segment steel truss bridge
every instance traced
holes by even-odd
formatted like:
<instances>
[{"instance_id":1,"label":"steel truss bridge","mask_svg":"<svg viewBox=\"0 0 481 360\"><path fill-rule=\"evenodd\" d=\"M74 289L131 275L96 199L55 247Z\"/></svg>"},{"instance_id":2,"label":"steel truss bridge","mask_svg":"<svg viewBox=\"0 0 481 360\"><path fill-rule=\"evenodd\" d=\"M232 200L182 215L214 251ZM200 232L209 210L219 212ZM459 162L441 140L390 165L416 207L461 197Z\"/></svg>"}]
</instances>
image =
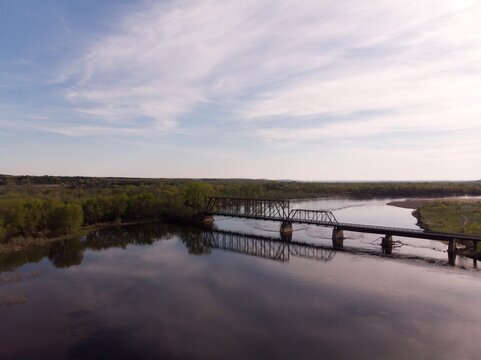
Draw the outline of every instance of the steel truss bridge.
<instances>
[{"instance_id":1,"label":"steel truss bridge","mask_svg":"<svg viewBox=\"0 0 481 360\"><path fill-rule=\"evenodd\" d=\"M327 223L332 224L338 222L331 211L319 210L290 209L290 200L260 199L235 198L225 197L208 197L205 199L204 214L212 216L215 215L264 220L280 221L288 223L322 224Z\"/></svg>"},{"instance_id":2,"label":"steel truss bridge","mask_svg":"<svg viewBox=\"0 0 481 360\"><path fill-rule=\"evenodd\" d=\"M204 223L213 223L213 216L224 216L281 222L281 235L289 237L292 233L292 224L297 223L329 227L333 227L333 246L337 248L343 248L344 231L349 231L384 235L383 248L388 254L392 252L392 236L434 240L448 242L448 257L450 263L454 263L457 241L472 242L475 247L481 238L462 234L442 233L411 229L369 225L339 222L331 211L323 210L291 209L290 200L241 198L227 197L206 197L204 208Z\"/></svg>"},{"instance_id":3,"label":"steel truss bridge","mask_svg":"<svg viewBox=\"0 0 481 360\"><path fill-rule=\"evenodd\" d=\"M335 255L335 250L317 245L297 242L293 241L287 242L266 237L223 231L212 231L203 233L203 241L208 247L259 257L285 262L289 261L291 256L318 260L327 262L332 260Z\"/></svg>"}]
</instances>

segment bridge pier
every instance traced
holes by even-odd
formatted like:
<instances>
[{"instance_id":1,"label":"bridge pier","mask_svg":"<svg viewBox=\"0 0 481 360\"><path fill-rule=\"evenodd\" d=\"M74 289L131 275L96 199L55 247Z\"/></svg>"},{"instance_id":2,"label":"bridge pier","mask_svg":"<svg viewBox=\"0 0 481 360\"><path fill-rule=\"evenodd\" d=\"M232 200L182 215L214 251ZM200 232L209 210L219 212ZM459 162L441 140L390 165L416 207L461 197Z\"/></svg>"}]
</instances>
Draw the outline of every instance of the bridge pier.
<instances>
[{"instance_id":1,"label":"bridge pier","mask_svg":"<svg viewBox=\"0 0 481 360\"><path fill-rule=\"evenodd\" d=\"M203 219L203 223L207 225L208 224L213 224L214 220L214 217L211 215L204 215Z\"/></svg>"},{"instance_id":2,"label":"bridge pier","mask_svg":"<svg viewBox=\"0 0 481 360\"><path fill-rule=\"evenodd\" d=\"M448 246L448 263L451 265L455 265L456 255L456 239L453 239L449 241Z\"/></svg>"},{"instance_id":3,"label":"bridge pier","mask_svg":"<svg viewBox=\"0 0 481 360\"><path fill-rule=\"evenodd\" d=\"M292 227L292 223L288 222L282 222L282 223L280 227L280 231L281 239L286 241L290 241L292 238L293 229Z\"/></svg>"},{"instance_id":4,"label":"bridge pier","mask_svg":"<svg viewBox=\"0 0 481 360\"><path fill-rule=\"evenodd\" d=\"M204 215L203 220L204 227L208 229L212 229L214 221L214 217L211 215Z\"/></svg>"},{"instance_id":5,"label":"bridge pier","mask_svg":"<svg viewBox=\"0 0 481 360\"><path fill-rule=\"evenodd\" d=\"M332 238L332 242L333 248L334 248L338 249L343 248L343 243L344 237L343 230L337 227L334 227L333 229Z\"/></svg>"},{"instance_id":6,"label":"bridge pier","mask_svg":"<svg viewBox=\"0 0 481 360\"><path fill-rule=\"evenodd\" d=\"M384 254L391 255L393 250L393 240L392 235L389 235L389 234L382 238L381 247L382 245L382 253Z\"/></svg>"}]
</instances>

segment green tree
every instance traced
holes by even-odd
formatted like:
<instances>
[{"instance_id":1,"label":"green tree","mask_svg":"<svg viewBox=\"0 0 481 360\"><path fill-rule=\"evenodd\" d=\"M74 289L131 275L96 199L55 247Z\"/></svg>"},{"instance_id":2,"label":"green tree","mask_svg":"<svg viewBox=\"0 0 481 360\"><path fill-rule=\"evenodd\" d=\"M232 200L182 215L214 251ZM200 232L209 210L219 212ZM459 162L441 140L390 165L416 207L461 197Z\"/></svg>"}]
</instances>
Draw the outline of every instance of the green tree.
<instances>
[{"instance_id":1,"label":"green tree","mask_svg":"<svg viewBox=\"0 0 481 360\"><path fill-rule=\"evenodd\" d=\"M210 184L202 182L193 182L188 185L185 192L185 205L195 208L201 208L204 202L204 198L213 194L213 186Z\"/></svg>"},{"instance_id":2,"label":"green tree","mask_svg":"<svg viewBox=\"0 0 481 360\"><path fill-rule=\"evenodd\" d=\"M83 222L83 211L81 206L77 204L62 204L54 207L50 212L48 219L48 224L49 230L53 233L58 235L63 234L67 234L79 229Z\"/></svg>"},{"instance_id":3,"label":"green tree","mask_svg":"<svg viewBox=\"0 0 481 360\"><path fill-rule=\"evenodd\" d=\"M7 200L1 203L0 204L0 217L3 221L6 229L7 235L15 235L20 234L24 231L25 223L25 208L23 200L18 199L16 200Z\"/></svg>"},{"instance_id":4,"label":"green tree","mask_svg":"<svg viewBox=\"0 0 481 360\"><path fill-rule=\"evenodd\" d=\"M4 240L6 235L6 228L4 227L4 223L3 219L0 218L0 242Z\"/></svg>"},{"instance_id":5,"label":"green tree","mask_svg":"<svg viewBox=\"0 0 481 360\"><path fill-rule=\"evenodd\" d=\"M45 210L44 201L40 199L30 199L25 205L25 217L24 232L27 236L35 233L44 229L46 224L46 217Z\"/></svg>"}]
</instances>

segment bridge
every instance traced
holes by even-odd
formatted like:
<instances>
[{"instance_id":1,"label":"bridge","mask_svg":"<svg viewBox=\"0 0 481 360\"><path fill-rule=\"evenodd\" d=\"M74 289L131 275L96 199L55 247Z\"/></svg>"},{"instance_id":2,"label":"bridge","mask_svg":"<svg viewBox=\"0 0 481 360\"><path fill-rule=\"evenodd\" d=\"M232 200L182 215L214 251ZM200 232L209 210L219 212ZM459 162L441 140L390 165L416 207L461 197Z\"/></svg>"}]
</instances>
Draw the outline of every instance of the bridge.
<instances>
[{"instance_id":1,"label":"bridge","mask_svg":"<svg viewBox=\"0 0 481 360\"><path fill-rule=\"evenodd\" d=\"M383 252L391 255L393 247L393 236L442 241L448 242L448 259L450 264L454 264L456 255L456 241L472 242L475 247L481 238L462 234L456 234L433 232L420 230L339 222L331 211L325 210L291 209L290 200L272 199L260 199L225 197L206 197L204 207L204 223L208 225L212 224L215 216L223 216L280 222L280 232L282 240L290 240L292 236L292 224L296 223L328 227L333 227L332 240L333 248L343 248L344 231L348 231L383 235L382 244Z\"/></svg>"},{"instance_id":2,"label":"bridge","mask_svg":"<svg viewBox=\"0 0 481 360\"><path fill-rule=\"evenodd\" d=\"M289 242L277 240L269 237L257 236L225 231L209 231L203 233L203 241L205 245L209 247L233 252L248 255L265 258L282 262L288 262L292 256L327 262L332 260L336 254L334 249L312 244L291 241Z\"/></svg>"}]
</instances>

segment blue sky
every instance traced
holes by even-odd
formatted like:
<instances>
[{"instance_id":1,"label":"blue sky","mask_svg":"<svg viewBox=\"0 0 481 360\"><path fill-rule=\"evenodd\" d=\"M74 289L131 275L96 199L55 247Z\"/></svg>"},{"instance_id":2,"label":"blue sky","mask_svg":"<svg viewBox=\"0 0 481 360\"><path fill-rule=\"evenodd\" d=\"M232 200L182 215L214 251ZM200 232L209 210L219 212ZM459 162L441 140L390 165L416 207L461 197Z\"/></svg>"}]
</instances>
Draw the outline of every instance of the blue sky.
<instances>
[{"instance_id":1,"label":"blue sky","mask_svg":"<svg viewBox=\"0 0 481 360\"><path fill-rule=\"evenodd\" d=\"M481 2L468 0L444 1L318 1L302 0L188 1L1 0L0 5L0 173L148 177L236 177L313 180L447 180L481 179Z\"/></svg>"}]
</instances>

